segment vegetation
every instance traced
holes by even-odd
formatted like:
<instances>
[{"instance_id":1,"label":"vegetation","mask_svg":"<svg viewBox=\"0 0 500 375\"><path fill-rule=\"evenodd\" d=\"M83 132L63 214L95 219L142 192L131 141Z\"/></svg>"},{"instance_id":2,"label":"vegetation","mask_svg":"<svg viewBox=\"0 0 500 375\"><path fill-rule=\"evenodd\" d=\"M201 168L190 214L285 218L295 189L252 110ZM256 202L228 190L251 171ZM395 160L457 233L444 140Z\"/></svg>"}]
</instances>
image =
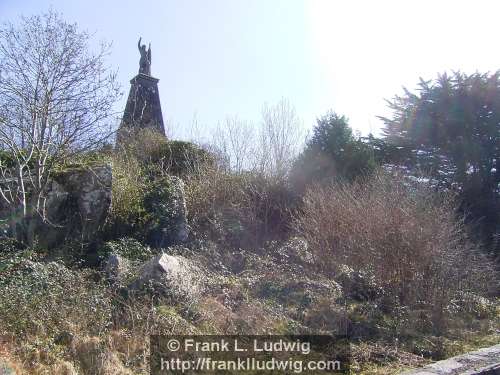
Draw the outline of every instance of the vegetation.
<instances>
[{"instance_id":1,"label":"vegetation","mask_svg":"<svg viewBox=\"0 0 500 375\"><path fill-rule=\"evenodd\" d=\"M305 149L296 162L293 176L296 184L303 186L312 180L316 181L332 179L339 179L352 180L364 174L368 174L376 167L375 152L372 146L364 141L359 137L355 137L345 116L340 116L333 112L330 112L318 119L312 138L308 142Z\"/></svg>"},{"instance_id":2,"label":"vegetation","mask_svg":"<svg viewBox=\"0 0 500 375\"><path fill-rule=\"evenodd\" d=\"M251 138L248 124L232 117L222 124L212 145L203 145L168 139L153 131L142 130L116 148L108 146L83 152L75 139L70 153L47 151L51 161L47 182L69 171L89 171L94 164L112 164L111 205L102 225L96 229L90 244L77 235L48 249L22 235L19 242L7 228L0 236L0 372L5 365L27 374L147 374L150 334L348 334L352 343L353 373L389 373L499 341L498 266L492 257L498 212L490 213L485 206L497 208L498 192L498 75L457 75L440 77L437 83L422 82L420 94L407 93L390 104L396 113L387 122L386 136L382 139L356 137L344 116L329 112L319 118L312 136L300 153L299 120L289 101L264 106L260 133ZM164 294L150 284L139 286L143 264L162 255L189 265L187 283L180 272ZM30 145L14 151L0 142L2 168L31 168ZM86 38L51 14L25 22L57 22L45 32L64 30L82 43ZM483 242L474 235L474 221L485 217ZM16 121L9 112L0 112L1 128L5 120ZM182 282L182 296L174 293ZM8 36L0 39L0 51Z\"/></svg>"},{"instance_id":3,"label":"vegetation","mask_svg":"<svg viewBox=\"0 0 500 375\"><path fill-rule=\"evenodd\" d=\"M303 211L297 216L297 231L310 243L312 255L318 266L333 277L340 277L346 293L358 299L367 299L375 301L381 310L405 321L403 330L394 334L403 335L406 330L413 329L440 335L446 331L447 325L455 321L453 316L462 309L475 309L474 294L489 295L490 276L496 273L487 259L469 239L462 223L455 218L453 204L448 197L440 197L421 184L409 184L399 176L394 177L380 171L372 176L349 185L341 183L324 187L314 186L305 193ZM366 279L363 285L358 285L352 282L354 278Z\"/></svg>"},{"instance_id":4,"label":"vegetation","mask_svg":"<svg viewBox=\"0 0 500 375\"><path fill-rule=\"evenodd\" d=\"M0 90L0 146L4 153L8 151L8 158L0 157L0 173L2 180L0 187L0 199L11 211L10 233L32 245L34 239L33 227L40 218L46 222L46 195L51 173L58 164L74 155L101 145L111 134L111 128L104 123L112 116L112 107L120 95L114 75L105 64L105 59L110 47L103 44L97 54L89 51L90 36L77 30L76 25L68 24L53 10L46 14L23 19L19 26L9 23L0 28L0 63L1 67Z\"/></svg>"},{"instance_id":5,"label":"vegetation","mask_svg":"<svg viewBox=\"0 0 500 375\"><path fill-rule=\"evenodd\" d=\"M493 253L498 255L498 241L500 182L500 169L498 163L500 159L500 135L499 131L500 115L500 85L499 72L488 74L477 73L470 75L455 71L452 75L443 74L430 81L421 80L417 94L406 90L403 96L398 96L389 104L394 113L392 118L384 118L386 125L385 134L387 141L399 148L399 153L406 154L403 161L400 155L396 160L410 168L423 170L438 181L440 185L460 191L462 210L470 222L475 224L481 234L477 239L482 240Z\"/></svg>"}]
</instances>

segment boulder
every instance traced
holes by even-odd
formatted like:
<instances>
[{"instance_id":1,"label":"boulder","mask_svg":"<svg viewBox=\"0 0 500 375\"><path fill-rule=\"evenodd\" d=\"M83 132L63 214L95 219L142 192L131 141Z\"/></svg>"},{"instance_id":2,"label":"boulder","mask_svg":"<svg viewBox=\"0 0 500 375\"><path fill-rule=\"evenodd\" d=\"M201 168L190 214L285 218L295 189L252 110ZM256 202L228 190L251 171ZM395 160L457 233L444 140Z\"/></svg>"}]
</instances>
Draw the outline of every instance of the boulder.
<instances>
[{"instance_id":1,"label":"boulder","mask_svg":"<svg viewBox=\"0 0 500 375\"><path fill-rule=\"evenodd\" d=\"M155 247L160 248L183 242L187 240L189 232L187 221L187 214L184 190L184 183L180 178L173 176L168 176L156 181L151 191L145 198L145 207L152 217L149 225L147 237L150 244Z\"/></svg>"},{"instance_id":2,"label":"boulder","mask_svg":"<svg viewBox=\"0 0 500 375\"><path fill-rule=\"evenodd\" d=\"M162 253L148 261L141 267L138 278L129 286L129 290L134 291L149 288L156 292L178 299L195 300L198 298L200 291L200 270L196 267L187 259L181 256L173 256Z\"/></svg>"},{"instance_id":3,"label":"boulder","mask_svg":"<svg viewBox=\"0 0 500 375\"><path fill-rule=\"evenodd\" d=\"M127 259L117 254L110 254L108 258L105 263L104 271L108 279L112 282L118 282L123 279L123 276L127 273L129 266Z\"/></svg>"},{"instance_id":4,"label":"boulder","mask_svg":"<svg viewBox=\"0 0 500 375\"><path fill-rule=\"evenodd\" d=\"M90 242L96 239L96 234L104 223L111 204L112 170L110 164L91 167L71 167L65 170L55 173L49 182L46 193L45 210L45 219L37 215L29 223L29 230L41 246L50 248L58 246L67 239L76 238L80 239L84 242ZM8 215L8 210L2 210L0 216Z\"/></svg>"}]
</instances>

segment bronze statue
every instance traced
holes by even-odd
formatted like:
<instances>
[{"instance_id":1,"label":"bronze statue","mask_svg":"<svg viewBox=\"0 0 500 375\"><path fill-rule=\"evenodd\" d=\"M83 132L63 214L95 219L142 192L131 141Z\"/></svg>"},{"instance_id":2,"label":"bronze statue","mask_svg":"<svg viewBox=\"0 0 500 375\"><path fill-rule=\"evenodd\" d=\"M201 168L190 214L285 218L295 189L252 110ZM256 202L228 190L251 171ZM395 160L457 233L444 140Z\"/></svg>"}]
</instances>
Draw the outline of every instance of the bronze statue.
<instances>
[{"instance_id":1,"label":"bronze statue","mask_svg":"<svg viewBox=\"0 0 500 375\"><path fill-rule=\"evenodd\" d=\"M141 45L141 37L138 42L138 48L141 55L140 62L139 61L140 66L139 73L141 73L150 76L151 74L151 44L149 44L149 48L146 52L146 45Z\"/></svg>"}]
</instances>

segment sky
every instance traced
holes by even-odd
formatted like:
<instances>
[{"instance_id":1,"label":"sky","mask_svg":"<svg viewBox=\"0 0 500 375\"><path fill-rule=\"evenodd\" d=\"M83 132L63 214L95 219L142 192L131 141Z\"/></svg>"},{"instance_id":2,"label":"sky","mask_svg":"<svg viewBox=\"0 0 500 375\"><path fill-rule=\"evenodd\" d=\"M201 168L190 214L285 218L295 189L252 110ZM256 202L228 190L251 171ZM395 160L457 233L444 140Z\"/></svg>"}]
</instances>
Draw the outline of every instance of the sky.
<instances>
[{"instance_id":1,"label":"sky","mask_svg":"<svg viewBox=\"0 0 500 375\"><path fill-rule=\"evenodd\" d=\"M114 43L108 63L117 71L124 95L116 108L123 111L130 86L129 82L138 72L139 65L138 38L152 45L152 75L160 79L159 88L164 119L168 125L168 133L175 138L208 138L218 122L229 116L236 116L259 125L263 103L273 104L284 98L294 105L306 131L312 129L318 117L331 110L348 117L353 128L363 134L378 133L382 124L376 115L389 115L385 100L401 93L403 86L414 89L420 77L430 79L445 71L460 70L468 73L500 70L499 21L500 2L495 0L456 1L438 0L431 1L287 0L159 0L155 1L101 0L0 0L0 22L15 22L22 15L40 14L51 7L62 14L67 21L77 23L80 29L93 33L95 42L103 39Z\"/></svg>"}]
</instances>

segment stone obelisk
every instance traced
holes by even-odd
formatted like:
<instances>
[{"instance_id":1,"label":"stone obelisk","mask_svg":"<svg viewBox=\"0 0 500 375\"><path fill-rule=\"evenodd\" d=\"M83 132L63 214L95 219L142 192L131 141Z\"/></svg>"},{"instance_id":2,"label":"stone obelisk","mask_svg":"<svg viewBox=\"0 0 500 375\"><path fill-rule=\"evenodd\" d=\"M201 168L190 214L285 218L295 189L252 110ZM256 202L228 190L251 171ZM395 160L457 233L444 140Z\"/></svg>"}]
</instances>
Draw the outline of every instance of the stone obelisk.
<instances>
[{"instance_id":1,"label":"stone obelisk","mask_svg":"<svg viewBox=\"0 0 500 375\"><path fill-rule=\"evenodd\" d=\"M141 55L139 65L139 74L130 81L131 86L123 117L117 135L117 145L124 141L127 137L132 136L137 130L144 129L150 129L156 131L165 137L165 133L160 100L158 86L159 79L155 78L151 76L151 44L146 51L146 46L141 44L141 37L138 42L138 48Z\"/></svg>"}]
</instances>

